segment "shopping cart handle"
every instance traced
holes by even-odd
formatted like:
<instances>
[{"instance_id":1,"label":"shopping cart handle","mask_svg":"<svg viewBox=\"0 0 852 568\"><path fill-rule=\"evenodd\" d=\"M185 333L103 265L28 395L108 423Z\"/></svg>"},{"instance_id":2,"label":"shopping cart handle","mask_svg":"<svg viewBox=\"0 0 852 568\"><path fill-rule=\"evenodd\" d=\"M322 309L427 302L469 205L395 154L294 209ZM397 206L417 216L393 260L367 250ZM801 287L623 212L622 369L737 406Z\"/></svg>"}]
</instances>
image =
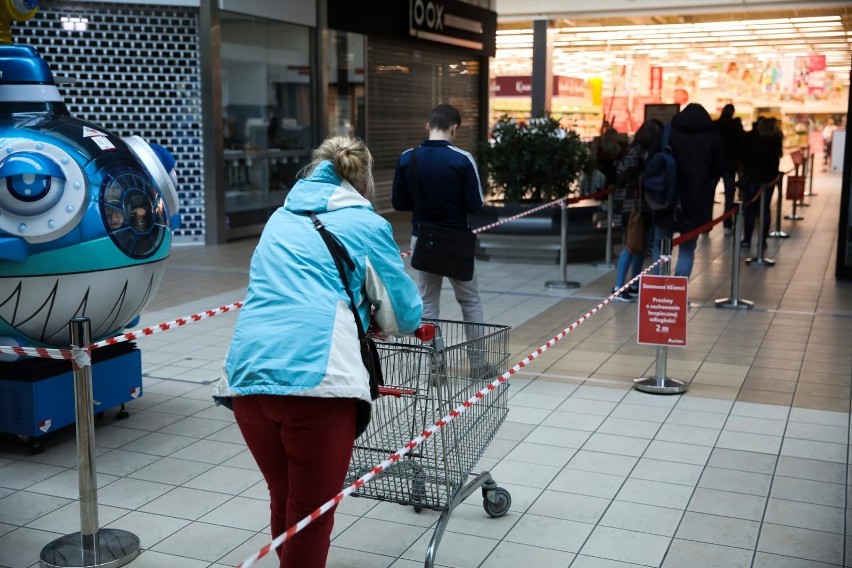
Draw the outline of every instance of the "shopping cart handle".
<instances>
[{"instance_id":1,"label":"shopping cart handle","mask_svg":"<svg viewBox=\"0 0 852 568\"><path fill-rule=\"evenodd\" d=\"M424 342L428 342L433 340L435 336L435 326L431 324L422 324L414 333L415 337Z\"/></svg>"},{"instance_id":2,"label":"shopping cart handle","mask_svg":"<svg viewBox=\"0 0 852 568\"><path fill-rule=\"evenodd\" d=\"M406 389L397 387L393 387L379 386L378 391L381 396L394 396L398 398L404 395L412 396L416 394L416 389Z\"/></svg>"}]
</instances>

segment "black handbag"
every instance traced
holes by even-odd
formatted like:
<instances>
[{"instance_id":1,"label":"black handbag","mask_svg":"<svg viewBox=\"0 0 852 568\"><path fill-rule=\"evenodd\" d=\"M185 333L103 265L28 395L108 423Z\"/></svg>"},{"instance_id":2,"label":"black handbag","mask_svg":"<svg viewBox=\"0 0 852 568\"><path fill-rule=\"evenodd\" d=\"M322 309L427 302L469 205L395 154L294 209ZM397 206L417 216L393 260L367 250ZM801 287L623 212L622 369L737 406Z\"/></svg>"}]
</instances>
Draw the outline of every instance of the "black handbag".
<instances>
[{"instance_id":1,"label":"black handbag","mask_svg":"<svg viewBox=\"0 0 852 568\"><path fill-rule=\"evenodd\" d=\"M475 259L476 235L468 230L459 230L433 225L421 224L419 234L412 255L411 266L418 270L443 276L462 281L469 281L473 278ZM411 165L414 190L412 195L416 206L419 201L419 183L417 175L417 161L418 147L412 153Z\"/></svg>"},{"instance_id":2,"label":"black handbag","mask_svg":"<svg viewBox=\"0 0 852 568\"><path fill-rule=\"evenodd\" d=\"M344 264L351 270L355 270L355 265L344 246L339 243L315 214L311 212L310 217L316 229L320 234L331 254L350 302L350 308L354 317L360 345L360 352L362 361L368 373L371 399L376 400L379 395L379 386L384 385L380 356L375 342L367 336L350 289L347 275L344 268ZM366 429L371 419L372 404L359 399L356 417L356 438L360 436Z\"/></svg>"},{"instance_id":3,"label":"black handbag","mask_svg":"<svg viewBox=\"0 0 852 568\"><path fill-rule=\"evenodd\" d=\"M443 276L462 281L470 281L473 277L474 269L476 236L469 231L460 231L443 227L422 225L416 242L411 261L411 266L418 270Z\"/></svg>"}]
</instances>

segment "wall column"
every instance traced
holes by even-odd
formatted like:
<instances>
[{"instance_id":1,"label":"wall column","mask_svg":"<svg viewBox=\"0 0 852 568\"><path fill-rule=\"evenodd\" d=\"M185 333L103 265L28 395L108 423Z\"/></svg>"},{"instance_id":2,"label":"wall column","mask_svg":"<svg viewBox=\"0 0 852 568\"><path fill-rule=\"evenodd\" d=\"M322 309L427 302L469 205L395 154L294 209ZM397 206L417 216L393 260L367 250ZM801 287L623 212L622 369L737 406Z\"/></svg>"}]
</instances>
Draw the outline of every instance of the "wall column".
<instances>
[{"instance_id":1,"label":"wall column","mask_svg":"<svg viewBox=\"0 0 852 568\"><path fill-rule=\"evenodd\" d=\"M532 116L551 110L552 88L553 81L552 72L552 43L549 36L549 20L534 20L533 25L533 46L532 91L531 112Z\"/></svg>"},{"instance_id":2,"label":"wall column","mask_svg":"<svg viewBox=\"0 0 852 568\"><path fill-rule=\"evenodd\" d=\"M199 12L199 50L201 78L201 116L202 132L203 190L205 213L205 245L220 244L225 242L225 216L223 152L222 95L221 62L221 33L218 3L211 0L200 1Z\"/></svg>"},{"instance_id":3,"label":"wall column","mask_svg":"<svg viewBox=\"0 0 852 568\"><path fill-rule=\"evenodd\" d=\"M316 0L316 6L317 14L313 45L311 51L311 57L313 102L313 114L314 130L317 138L314 142L313 147L317 147L328 135L328 92L330 81L328 47L330 46L328 24L328 0Z\"/></svg>"}]
</instances>

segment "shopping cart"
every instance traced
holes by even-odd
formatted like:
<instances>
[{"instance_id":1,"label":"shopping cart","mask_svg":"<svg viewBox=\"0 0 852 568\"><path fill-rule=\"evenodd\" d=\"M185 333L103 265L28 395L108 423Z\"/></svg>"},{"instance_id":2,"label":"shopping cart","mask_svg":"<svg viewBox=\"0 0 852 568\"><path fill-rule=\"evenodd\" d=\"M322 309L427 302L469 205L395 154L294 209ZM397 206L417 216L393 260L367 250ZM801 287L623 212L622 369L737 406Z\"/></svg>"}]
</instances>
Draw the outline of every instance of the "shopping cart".
<instances>
[{"instance_id":1,"label":"shopping cart","mask_svg":"<svg viewBox=\"0 0 852 568\"><path fill-rule=\"evenodd\" d=\"M380 396L373 404L372 420L366 431L356 440L345 487L351 484L423 431L507 371L509 327L496 325L439 320L423 321L435 325L435 339L425 343L413 337L392 338L385 342L378 342L385 383ZM352 495L412 506L418 512L425 508L442 512L427 550L425 566L431 568L449 518L455 507L481 487L485 512L494 518L505 515L512 502L508 491L497 486L489 472L473 473L474 468L507 415L507 383L503 382L456 418Z\"/></svg>"}]
</instances>

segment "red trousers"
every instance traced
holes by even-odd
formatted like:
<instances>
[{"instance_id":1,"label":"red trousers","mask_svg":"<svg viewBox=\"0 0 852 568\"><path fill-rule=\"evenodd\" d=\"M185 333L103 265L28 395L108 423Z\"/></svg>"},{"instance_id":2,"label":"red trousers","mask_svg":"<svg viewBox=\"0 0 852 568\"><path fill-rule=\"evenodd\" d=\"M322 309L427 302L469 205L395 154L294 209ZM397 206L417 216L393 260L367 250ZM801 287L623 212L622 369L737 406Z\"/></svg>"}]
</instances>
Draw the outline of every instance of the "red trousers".
<instances>
[{"instance_id":1,"label":"red trousers","mask_svg":"<svg viewBox=\"0 0 852 568\"><path fill-rule=\"evenodd\" d=\"M270 495L272 537L277 537L342 490L353 448L355 428L356 400L347 398L321 398L294 396L251 395L233 398L235 417L243 436L267 483ZM330 542L334 509L313 522L278 548L281 568L325 568Z\"/></svg>"}]
</instances>

